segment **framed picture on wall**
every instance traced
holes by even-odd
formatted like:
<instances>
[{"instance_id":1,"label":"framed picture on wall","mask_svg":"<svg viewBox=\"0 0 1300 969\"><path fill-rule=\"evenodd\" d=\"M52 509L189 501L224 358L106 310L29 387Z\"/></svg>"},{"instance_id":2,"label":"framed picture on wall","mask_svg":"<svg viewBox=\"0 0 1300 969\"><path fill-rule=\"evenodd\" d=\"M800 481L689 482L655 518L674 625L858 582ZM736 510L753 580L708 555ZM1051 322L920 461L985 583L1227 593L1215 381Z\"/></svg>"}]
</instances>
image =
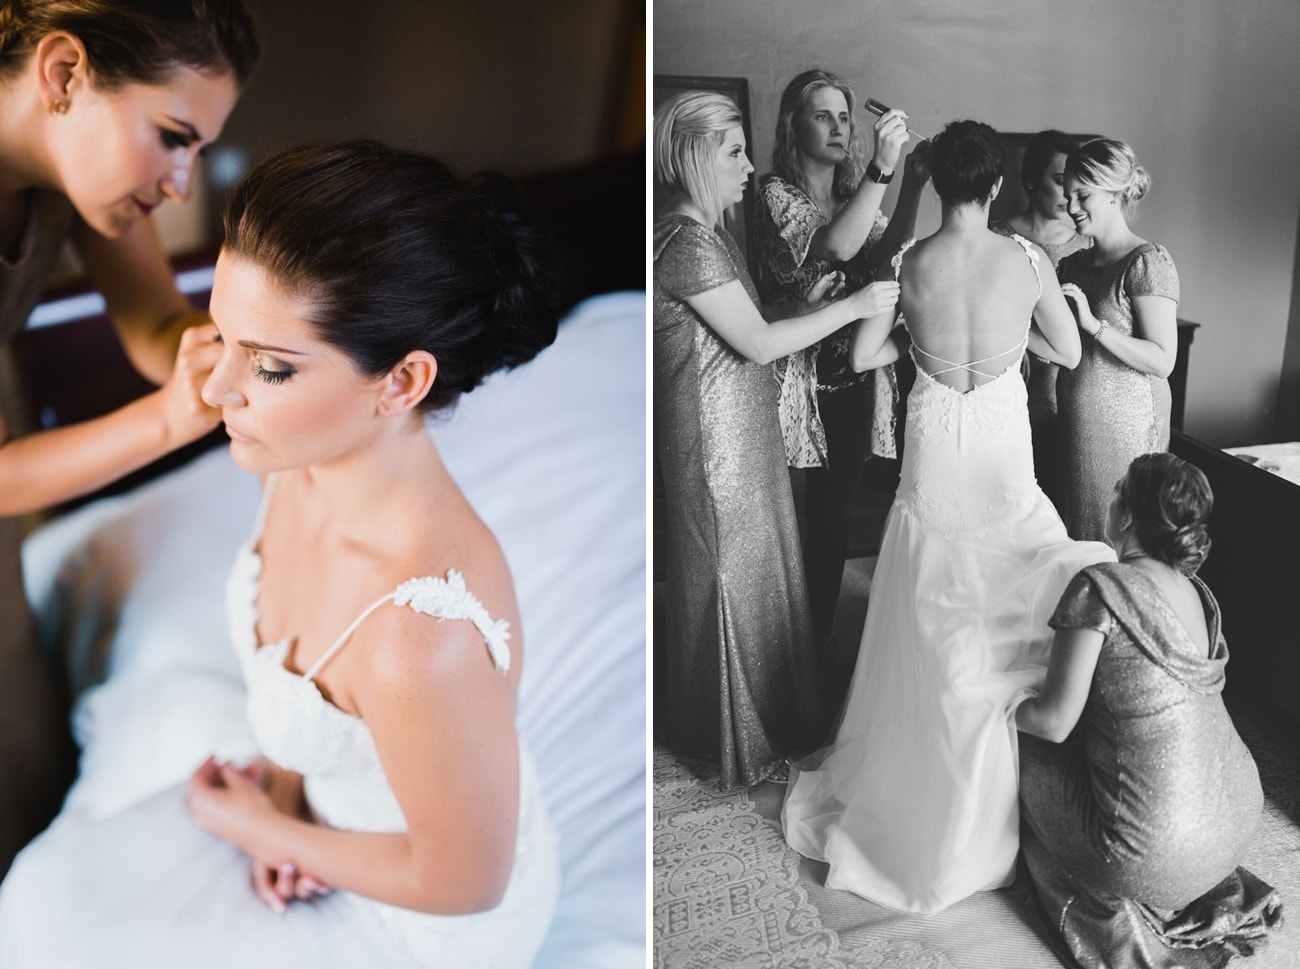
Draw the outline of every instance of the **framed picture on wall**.
<instances>
[{"instance_id":1,"label":"framed picture on wall","mask_svg":"<svg viewBox=\"0 0 1300 969\"><path fill-rule=\"evenodd\" d=\"M653 80L653 107L657 110L660 104L674 95L689 91L709 91L725 95L736 104L742 117L742 127L752 160L752 139L747 78L741 77L662 75L656 73ZM754 174L750 173L749 188L742 203L738 204L724 218L724 226L732 235L752 268L758 264L753 240L749 228L752 222L752 208L757 185ZM662 191L656 183L653 194L653 208L656 213L663 202Z\"/></svg>"},{"instance_id":2,"label":"framed picture on wall","mask_svg":"<svg viewBox=\"0 0 1300 969\"><path fill-rule=\"evenodd\" d=\"M1006 152L1002 189L990 208L990 222L1010 218L1024 210L1027 200L1020 178L1021 167L1025 150L1035 132L998 132L999 139ZM1091 134L1066 134L1079 145L1098 136Z\"/></svg>"}]
</instances>

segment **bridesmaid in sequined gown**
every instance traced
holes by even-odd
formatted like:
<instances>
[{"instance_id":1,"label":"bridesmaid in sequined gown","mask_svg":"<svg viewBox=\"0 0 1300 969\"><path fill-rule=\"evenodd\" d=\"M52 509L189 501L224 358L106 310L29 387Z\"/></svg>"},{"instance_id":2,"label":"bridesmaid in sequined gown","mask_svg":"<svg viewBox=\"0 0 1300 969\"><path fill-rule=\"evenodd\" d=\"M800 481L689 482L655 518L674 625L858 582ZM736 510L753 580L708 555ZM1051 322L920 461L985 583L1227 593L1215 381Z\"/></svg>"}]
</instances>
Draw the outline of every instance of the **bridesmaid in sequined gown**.
<instances>
[{"instance_id":1,"label":"bridesmaid in sequined gown","mask_svg":"<svg viewBox=\"0 0 1300 969\"><path fill-rule=\"evenodd\" d=\"M1282 912L1276 892L1238 864L1252 840L1261 815L1262 794L1257 771L1221 700L1227 655L1216 600L1195 574L1210 545L1205 528L1213 497L1203 473L1170 453L1137 457L1114 493L1105 526L1120 561L1087 567L1070 583L1050 623L1057 631L1042 692L1019 706L1022 819L1021 844L1037 898L1056 945L1086 969L1139 966L1149 969L1219 969L1234 954L1253 953Z\"/></svg>"},{"instance_id":2,"label":"bridesmaid in sequined gown","mask_svg":"<svg viewBox=\"0 0 1300 969\"><path fill-rule=\"evenodd\" d=\"M1078 233L1068 213L1063 185L1065 164L1068 154L1078 148L1074 139L1059 130L1049 129L1035 133L1027 142L1021 163L1020 181L1026 197L1025 208L1015 216L990 222L990 230L1009 236L1018 234L1041 247L1055 269L1064 257L1089 246L1092 241ZM1060 367L1032 353L1025 356L1029 416L1033 437L1035 474L1041 488L1059 509L1060 503L1056 464L1057 382Z\"/></svg>"},{"instance_id":3,"label":"bridesmaid in sequined gown","mask_svg":"<svg viewBox=\"0 0 1300 969\"><path fill-rule=\"evenodd\" d=\"M777 388L768 363L834 333L850 321L891 307L897 299L897 283L879 283L822 306L842 280L824 276L808 299L788 307L789 318L765 321L738 246L720 225L723 209L742 199L750 172L739 110L725 96L697 92L677 96L656 110L654 125L656 176L670 195L654 227L653 359L655 439L666 495L664 678L657 686L659 739L678 752L718 760L723 788L756 784L780 767L787 753L809 749L819 743L834 711L822 703L791 491L777 414ZM879 362L890 362L898 352L888 343Z\"/></svg>"},{"instance_id":4,"label":"bridesmaid in sequined gown","mask_svg":"<svg viewBox=\"0 0 1300 969\"><path fill-rule=\"evenodd\" d=\"M1127 145L1108 139L1094 139L1068 157L1064 176L1068 210L1081 234L1093 239L1093 248L1064 258L1057 269L1064 294L1075 301L1080 326L1087 336L1079 366L1058 376L1059 462L1063 517L1072 539L1101 540L1112 487L1135 456L1168 448L1171 395L1167 378L1175 366L1177 350L1177 305L1180 295L1179 276L1167 248L1138 237L1128 225L1151 179Z\"/></svg>"}]
</instances>

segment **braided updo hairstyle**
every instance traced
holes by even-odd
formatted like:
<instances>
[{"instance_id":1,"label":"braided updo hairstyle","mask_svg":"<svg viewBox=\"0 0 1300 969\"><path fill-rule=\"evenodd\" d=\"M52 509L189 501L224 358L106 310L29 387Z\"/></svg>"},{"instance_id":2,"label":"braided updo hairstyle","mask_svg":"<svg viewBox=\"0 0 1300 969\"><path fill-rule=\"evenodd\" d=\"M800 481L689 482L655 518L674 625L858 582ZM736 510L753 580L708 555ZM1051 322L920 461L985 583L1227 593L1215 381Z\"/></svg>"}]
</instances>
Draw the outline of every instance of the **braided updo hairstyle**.
<instances>
[{"instance_id":1,"label":"braided updo hairstyle","mask_svg":"<svg viewBox=\"0 0 1300 969\"><path fill-rule=\"evenodd\" d=\"M3 0L0 4L0 79L18 74L43 36L62 30L75 35L85 46L89 70L100 90L114 91L129 83L154 85L166 83L178 67L188 67L209 75L231 74L240 88L247 82L261 55L254 24L244 0Z\"/></svg>"},{"instance_id":2,"label":"braided updo hairstyle","mask_svg":"<svg viewBox=\"0 0 1300 969\"><path fill-rule=\"evenodd\" d=\"M1206 523L1213 507L1213 495L1205 475L1200 469L1168 452L1143 454L1133 460L1118 487L1121 508L1131 515L1134 525L1134 537L1147 554L1189 576L1195 574L1208 555L1211 543Z\"/></svg>"},{"instance_id":3,"label":"braided updo hairstyle","mask_svg":"<svg viewBox=\"0 0 1300 969\"><path fill-rule=\"evenodd\" d=\"M1151 176L1138 161L1132 147L1114 139L1096 138L1085 143L1067 156L1065 174L1076 178L1082 185L1102 191L1115 193L1120 200L1125 219L1132 221L1136 215L1137 204L1147 193L1151 184Z\"/></svg>"},{"instance_id":4,"label":"braided updo hairstyle","mask_svg":"<svg viewBox=\"0 0 1300 969\"><path fill-rule=\"evenodd\" d=\"M257 264L291 294L309 300L318 337L345 353L359 372L375 378L387 373L414 349L428 351L438 364L435 382L419 407L425 413L447 407L493 372L523 364L555 340L558 322L557 300L542 229L525 214L517 190L505 176L489 172L467 182L434 157L365 140L284 150L260 162L230 194L224 214L224 252Z\"/></svg>"}]
</instances>

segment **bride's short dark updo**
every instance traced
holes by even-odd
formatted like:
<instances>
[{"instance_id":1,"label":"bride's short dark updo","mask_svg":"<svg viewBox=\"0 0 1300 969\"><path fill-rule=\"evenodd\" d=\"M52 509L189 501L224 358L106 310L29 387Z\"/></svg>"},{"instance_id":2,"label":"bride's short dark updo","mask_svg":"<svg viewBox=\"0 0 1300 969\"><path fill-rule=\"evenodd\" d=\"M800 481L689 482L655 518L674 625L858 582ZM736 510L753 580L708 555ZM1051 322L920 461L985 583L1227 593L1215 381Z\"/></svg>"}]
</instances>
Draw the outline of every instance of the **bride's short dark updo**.
<instances>
[{"instance_id":1,"label":"bride's short dark updo","mask_svg":"<svg viewBox=\"0 0 1300 969\"><path fill-rule=\"evenodd\" d=\"M955 206L971 203L984 204L989 200L995 183L1002 176L1006 155L995 130L986 124L971 120L958 120L950 123L932 140L929 165L935 191L946 205Z\"/></svg>"},{"instance_id":2,"label":"bride's short dark updo","mask_svg":"<svg viewBox=\"0 0 1300 969\"><path fill-rule=\"evenodd\" d=\"M1168 452L1141 455L1133 460L1119 486L1120 507L1131 515L1134 525L1134 537L1148 555L1189 575L1195 574L1206 558L1211 545L1207 525L1213 504L1213 495L1204 473L1197 467Z\"/></svg>"},{"instance_id":3,"label":"bride's short dark updo","mask_svg":"<svg viewBox=\"0 0 1300 969\"><path fill-rule=\"evenodd\" d=\"M389 372L409 351L426 350L438 361L436 380L419 408L431 412L448 406L494 371L527 362L555 339L558 321L556 294L542 231L525 213L518 192L505 176L489 172L467 182L434 157L365 140L284 150L260 162L232 192L224 211L224 252L257 264L290 294L307 299L313 307L311 321L321 339L346 353L358 371L375 378Z\"/></svg>"}]
</instances>

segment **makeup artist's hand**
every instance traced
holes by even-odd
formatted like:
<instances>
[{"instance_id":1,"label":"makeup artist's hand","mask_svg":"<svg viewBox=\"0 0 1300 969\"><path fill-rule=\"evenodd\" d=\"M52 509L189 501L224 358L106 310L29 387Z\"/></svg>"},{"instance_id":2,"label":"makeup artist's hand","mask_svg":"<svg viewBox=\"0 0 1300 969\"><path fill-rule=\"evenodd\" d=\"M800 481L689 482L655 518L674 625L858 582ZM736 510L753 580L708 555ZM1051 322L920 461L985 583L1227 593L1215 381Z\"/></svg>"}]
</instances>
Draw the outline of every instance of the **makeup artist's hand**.
<instances>
[{"instance_id":1,"label":"makeup artist's hand","mask_svg":"<svg viewBox=\"0 0 1300 969\"><path fill-rule=\"evenodd\" d=\"M171 447L179 447L197 439L213 429L221 422L221 412L203 402L201 392L204 384L217 364L223 351L223 344L216 342L217 330L212 323L189 327L182 335L173 371L159 392L162 400L163 418Z\"/></svg>"},{"instance_id":2,"label":"makeup artist's hand","mask_svg":"<svg viewBox=\"0 0 1300 969\"><path fill-rule=\"evenodd\" d=\"M908 140L909 136L906 124L907 114L900 109L891 109L877 119L873 127L874 139L873 159L882 172L890 173L896 170L902 151Z\"/></svg>"}]
</instances>

